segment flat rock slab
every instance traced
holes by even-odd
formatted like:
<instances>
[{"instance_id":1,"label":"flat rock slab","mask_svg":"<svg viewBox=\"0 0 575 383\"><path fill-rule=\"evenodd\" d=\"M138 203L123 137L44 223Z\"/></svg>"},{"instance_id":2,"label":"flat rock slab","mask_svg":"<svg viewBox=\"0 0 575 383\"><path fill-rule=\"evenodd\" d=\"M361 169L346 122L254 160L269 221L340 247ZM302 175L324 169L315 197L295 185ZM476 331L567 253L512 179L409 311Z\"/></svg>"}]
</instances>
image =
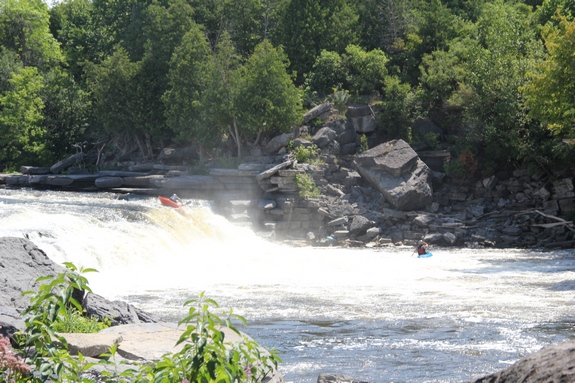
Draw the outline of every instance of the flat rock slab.
<instances>
[{"instance_id":1,"label":"flat rock slab","mask_svg":"<svg viewBox=\"0 0 575 383\"><path fill-rule=\"evenodd\" d=\"M177 341L185 330L183 326L179 327L174 323L143 323L141 324L131 324L115 326L102 330L99 334L108 336L121 337L122 340L118 347L118 353L123 357L130 360L145 360L149 361L161 359L163 355L180 351L185 343L176 346ZM238 342L242 338L229 329L223 329L225 336L226 342Z\"/></svg>"}]
</instances>

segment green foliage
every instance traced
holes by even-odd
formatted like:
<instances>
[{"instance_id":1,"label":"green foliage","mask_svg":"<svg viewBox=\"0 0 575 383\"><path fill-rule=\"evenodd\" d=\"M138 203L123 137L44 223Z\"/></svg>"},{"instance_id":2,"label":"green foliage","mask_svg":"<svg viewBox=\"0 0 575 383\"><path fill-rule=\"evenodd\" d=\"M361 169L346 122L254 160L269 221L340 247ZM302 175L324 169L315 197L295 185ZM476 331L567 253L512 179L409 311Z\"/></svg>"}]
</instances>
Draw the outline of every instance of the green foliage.
<instances>
[{"instance_id":1,"label":"green foliage","mask_svg":"<svg viewBox=\"0 0 575 383\"><path fill-rule=\"evenodd\" d=\"M0 3L0 44L16 53L24 66L34 66L41 70L53 67L62 61L62 55L58 44L50 32L49 27L49 17L47 5L43 2L39 0L5 0Z\"/></svg>"},{"instance_id":2,"label":"green foliage","mask_svg":"<svg viewBox=\"0 0 575 383\"><path fill-rule=\"evenodd\" d=\"M80 304L72 295L76 292L91 292L86 278L82 275L96 270L79 268L70 263L64 263L68 270L55 276L47 276L38 278L36 282L40 284L37 291L28 291L23 294L30 295L30 304L23 313L26 327L22 340L24 348L35 347L35 356L33 360L36 370L40 375L40 381L45 381L54 375L63 377L65 381L70 378L79 380L81 373L90 366L81 360L74 360L67 351L67 343L64 338L56 334L54 324L62 321L66 322L72 310L82 311Z\"/></svg>"},{"instance_id":3,"label":"green foliage","mask_svg":"<svg viewBox=\"0 0 575 383\"><path fill-rule=\"evenodd\" d=\"M139 127L137 96L137 84L135 80L140 67L139 63L130 62L127 51L119 47L114 53L98 65L91 63L86 67L87 75L87 83L91 91L93 110L98 119L98 124L105 133L135 132Z\"/></svg>"},{"instance_id":4,"label":"green foliage","mask_svg":"<svg viewBox=\"0 0 575 383\"><path fill-rule=\"evenodd\" d=\"M45 106L43 110L43 124L46 129L46 148L49 152L53 163L74 152L74 145L88 139L88 129L91 116L90 110L91 106L89 95L74 79L72 75L60 68L56 68L45 74L44 85L40 93Z\"/></svg>"},{"instance_id":5,"label":"green foliage","mask_svg":"<svg viewBox=\"0 0 575 383\"><path fill-rule=\"evenodd\" d=\"M282 46L290 60L290 69L297 74L297 84L303 83L304 75L310 72L317 57L322 50L333 51L339 54L343 53L345 47L356 42L355 26L358 18L357 14L346 0L293 0L283 2L283 6L278 10L278 26L273 35L272 40L275 46Z\"/></svg>"},{"instance_id":6,"label":"green foliage","mask_svg":"<svg viewBox=\"0 0 575 383\"><path fill-rule=\"evenodd\" d=\"M196 26L187 32L178 48L174 51L168 76L170 88L162 97L166 107L167 121L168 125L174 131L181 142L188 142L192 139L201 144L213 142L214 138L214 131L204 125L202 109L203 105L202 90L206 88L209 77L209 68L211 55L208 43L200 27Z\"/></svg>"},{"instance_id":7,"label":"green foliage","mask_svg":"<svg viewBox=\"0 0 575 383\"><path fill-rule=\"evenodd\" d=\"M465 170L463 164L459 161L449 161L444 164L444 172L449 176L456 178L464 178L465 174Z\"/></svg>"},{"instance_id":8,"label":"green foliage","mask_svg":"<svg viewBox=\"0 0 575 383\"><path fill-rule=\"evenodd\" d=\"M26 67L12 73L9 81L10 89L3 92L0 96L0 141L2 145L0 149L0 163L9 169L18 167L24 163L28 165L42 165L45 145L44 138L46 131L41 124L44 104L39 94L44 85L43 80L35 67Z\"/></svg>"},{"instance_id":9,"label":"green foliage","mask_svg":"<svg viewBox=\"0 0 575 383\"><path fill-rule=\"evenodd\" d=\"M350 45L346 47L344 59L347 70L346 88L353 94L366 94L368 95L381 92L387 73L387 69L386 65L389 60L383 51L376 49L368 52L356 45Z\"/></svg>"},{"instance_id":10,"label":"green foliage","mask_svg":"<svg viewBox=\"0 0 575 383\"><path fill-rule=\"evenodd\" d=\"M50 9L50 28L54 36L59 43L70 73L77 82L82 80L83 72L83 66L86 61L99 61L101 53L97 50L101 39L99 30L95 28L94 21L94 12L93 3L89 0L69 0L54 4Z\"/></svg>"},{"instance_id":11,"label":"green foliage","mask_svg":"<svg viewBox=\"0 0 575 383\"><path fill-rule=\"evenodd\" d=\"M313 144L309 146L300 145L293 149L293 153L298 163L310 163L316 159L318 154L317 146Z\"/></svg>"},{"instance_id":12,"label":"green foliage","mask_svg":"<svg viewBox=\"0 0 575 383\"><path fill-rule=\"evenodd\" d=\"M362 153L368 150L369 148L368 140L366 135L364 134L362 134L360 138L360 146L358 152L361 153Z\"/></svg>"},{"instance_id":13,"label":"green foliage","mask_svg":"<svg viewBox=\"0 0 575 383\"><path fill-rule=\"evenodd\" d=\"M100 320L94 317L87 317L77 310L73 308L69 308L57 321L53 323L53 330L62 333L96 333L111 326L110 320L106 318Z\"/></svg>"},{"instance_id":14,"label":"green foliage","mask_svg":"<svg viewBox=\"0 0 575 383\"><path fill-rule=\"evenodd\" d=\"M531 12L523 6L496 1L486 4L472 34L468 37L452 44L451 48L460 61L462 73L458 88L448 100L448 105L461 111L461 129L458 133L460 138L459 147L473 147L478 149L480 169L485 176L490 175L494 169L507 166L518 160L521 155L522 140L529 136L531 127L526 124L526 112L519 89L526 83L526 74L541 54L541 47L532 24L533 20Z\"/></svg>"},{"instance_id":15,"label":"green foliage","mask_svg":"<svg viewBox=\"0 0 575 383\"><path fill-rule=\"evenodd\" d=\"M303 198L311 198L318 197L320 194L319 190L313 179L310 174L304 173L299 173L294 176L294 182L298 191L298 195Z\"/></svg>"},{"instance_id":16,"label":"green foliage","mask_svg":"<svg viewBox=\"0 0 575 383\"><path fill-rule=\"evenodd\" d=\"M346 74L347 70L344 66L342 58L338 53L326 50L322 50L314 63L311 71L306 76L305 84L307 88L322 95L327 95L335 88L341 88L346 81Z\"/></svg>"},{"instance_id":17,"label":"green foliage","mask_svg":"<svg viewBox=\"0 0 575 383\"><path fill-rule=\"evenodd\" d=\"M346 113L348 103L350 99L350 95L348 91L344 89L334 88L332 93L328 99L333 102L334 106L342 115Z\"/></svg>"},{"instance_id":18,"label":"green foliage","mask_svg":"<svg viewBox=\"0 0 575 383\"><path fill-rule=\"evenodd\" d=\"M276 369L280 358L274 353L269 353L265 351L254 341L244 336L235 328L233 321L237 320L245 324L245 319L230 310L226 318L221 318L209 311L218 307L217 302L204 297L202 292L198 299L189 300L183 306L189 306L188 316L180 321L178 325L187 325L177 344L184 344L181 351L171 355L165 355L162 360L154 364L144 366L134 382L214 382L259 382L269 373ZM241 340L235 343L230 342L225 339L225 334L222 330L223 326L241 336Z\"/></svg>"},{"instance_id":19,"label":"green foliage","mask_svg":"<svg viewBox=\"0 0 575 383\"><path fill-rule=\"evenodd\" d=\"M260 133L277 133L288 131L292 126L300 123L303 117L302 100L302 92L293 83L287 72L287 58L281 48L275 48L267 40L257 46L254 53L240 70L238 78L238 85L235 102L237 106L238 120L238 125L245 137L254 137Z\"/></svg>"},{"instance_id":20,"label":"green foliage","mask_svg":"<svg viewBox=\"0 0 575 383\"><path fill-rule=\"evenodd\" d=\"M334 89L348 89L350 94L357 95L368 95L379 94L384 86L385 78L388 72L386 65L389 60L383 51L376 49L368 52L359 46L355 45L350 45L346 47L344 55L338 55L336 52L322 51L313 66L312 70L307 76L306 81L306 85L311 91L316 92L321 95L326 95Z\"/></svg>"},{"instance_id":21,"label":"green foliage","mask_svg":"<svg viewBox=\"0 0 575 383\"><path fill-rule=\"evenodd\" d=\"M398 77L392 76L386 77L385 94L383 100L376 105L382 108L378 116L378 129L380 134L387 139L402 139L411 143L412 135L411 129L416 118L419 117L419 106L416 97L409 84L402 83Z\"/></svg>"},{"instance_id":22,"label":"green foliage","mask_svg":"<svg viewBox=\"0 0 575 383\"><path fill-rule=\"evenodd\" d=\"M548 55L545 61L538 65L530 75L531 82L527 83L523 89L527 99L526 103L530 107L529 116L542 121L553 133L575 138L575 90L573 86L573 80L575 76L575 20L570 21L564 16L560 15L556 18L560 21L557 26L548 23L543 30L543 34Z\"/></svg>"},{"instance_id":23,"label":"green foliage","mask_svg":"<svg viewBox=\"0 0 575 383\"><path fill-rule=\"evenodd\" d=\"M230 310L225 318L221 318L210 311L219 308L216 302L206 298L202 292L198 298L187 301L183 306L189 306L188 315L178 323L186 326L176 345L184 344L180 352L164 355L160 361L139 366L135 369L118 371L116 362L117 346L112 347L99 362L105 370L102 374L104 381L145 383L150 382L260 382L269 374L275 372L281 360L275 351L267 351L237 329L234 322L246 325L246 320ZM80 319L80 305L73 296L76 291L91 291L83 274L96 270L78 268L71 263L64 263L68 270L55 276L40 277L36 282L40 284L37 291L29 291L23 294L31 295L30 306L24 311L26 330L16 336L20 346L27 348L34 347L35 353L23 350L24 355L30 355L30 362L34 367L35 374L30 374L31 368L22 357L10 352L8 339L0 336L0 377L14 383L55 381L89 383L93 381L82 376L95 364L87 361L81 354L74 356L70 355L65 339L58 335L56 331L97 331L109 325L109 321L99 322ZM225 328L239 336L233 342L226 339Z\"/></svg>"}]
</instances>

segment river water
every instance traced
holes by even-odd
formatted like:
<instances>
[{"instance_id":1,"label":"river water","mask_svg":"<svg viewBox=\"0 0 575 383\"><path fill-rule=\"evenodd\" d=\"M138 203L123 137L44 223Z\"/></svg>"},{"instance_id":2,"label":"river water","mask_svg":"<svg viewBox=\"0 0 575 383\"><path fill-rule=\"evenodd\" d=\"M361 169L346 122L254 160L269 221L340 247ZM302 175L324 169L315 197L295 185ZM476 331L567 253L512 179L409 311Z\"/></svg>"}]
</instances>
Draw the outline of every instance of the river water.
<instances>
[{"instance_id":1,"label":"river water","mask_svg":"<svg viewBox=\"0 0 575 383\"><path fill-rule=\"evenodd\" d=\"M185 313L184 302L203 292L226 310L230 309L246 318L248 326L241 329L266 347L278 350L282 361L280 369L288 383L314 383L321 372L345 374L359 380L374 382L463 382L505 368L527 354L574 337L575 256L572 251L541 252L518 250L433 248L433 257L424 260L411 257L411 248L392 247L367 249L295 248L271 243L213 213L208 203L194 200L187 208L186 216L160 205L156 198L144 196L122 201L118 195L0 189L0 236L27 236L58 263L69 261L79 266L95 268L100 272L87 275L93 291L110 299L125 300L168 321L178 321Z\"/></svg>"}]
</instances>

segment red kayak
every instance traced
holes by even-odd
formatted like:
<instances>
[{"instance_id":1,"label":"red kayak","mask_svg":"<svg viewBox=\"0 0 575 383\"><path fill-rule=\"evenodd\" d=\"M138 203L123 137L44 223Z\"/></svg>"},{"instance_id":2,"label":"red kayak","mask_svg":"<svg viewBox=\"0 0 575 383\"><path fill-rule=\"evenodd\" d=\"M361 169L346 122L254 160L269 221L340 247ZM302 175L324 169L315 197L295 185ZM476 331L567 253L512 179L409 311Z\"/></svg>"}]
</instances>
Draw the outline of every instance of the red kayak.
<instances>
[{"instance_id":1,"label":"red kayak","mask_svg":"<svg viewBox=\"0 0 575 383\"><path fill-rule=\"evenodd\" d=\"M159 199L162 205L176 208L180 208L181 206L182 205L168 198L162 196L158 196Z\"/></svg>"}]
</instances>

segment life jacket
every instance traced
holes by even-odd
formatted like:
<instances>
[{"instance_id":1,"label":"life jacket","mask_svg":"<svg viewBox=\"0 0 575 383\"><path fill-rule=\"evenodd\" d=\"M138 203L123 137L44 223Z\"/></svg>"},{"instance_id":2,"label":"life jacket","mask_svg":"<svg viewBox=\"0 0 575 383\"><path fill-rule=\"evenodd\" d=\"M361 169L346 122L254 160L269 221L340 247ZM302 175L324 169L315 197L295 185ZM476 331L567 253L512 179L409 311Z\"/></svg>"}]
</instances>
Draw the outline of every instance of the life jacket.
<instances>
[{"instance_id":1,"label":"life jacket","mask_svg":"<svg viewBox=\"0 0 575 383\"><path fill-rule=\"evenodd\" d=\"M424 247L424 245L420 244L417 249L419 255L427 253L426 252L426 251Z\"/></svg>"}]
</instances>

